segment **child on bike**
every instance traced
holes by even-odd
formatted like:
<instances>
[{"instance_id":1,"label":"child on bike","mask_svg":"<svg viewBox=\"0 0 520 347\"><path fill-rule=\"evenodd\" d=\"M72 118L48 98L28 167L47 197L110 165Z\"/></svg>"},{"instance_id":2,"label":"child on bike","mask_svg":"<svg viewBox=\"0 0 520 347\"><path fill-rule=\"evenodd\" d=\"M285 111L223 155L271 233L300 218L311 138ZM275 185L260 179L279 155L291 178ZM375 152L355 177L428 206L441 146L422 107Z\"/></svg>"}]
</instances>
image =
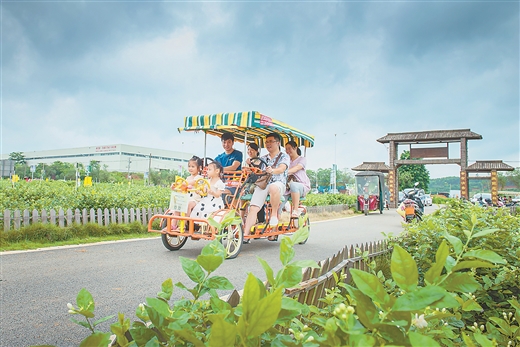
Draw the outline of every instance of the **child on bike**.
<instances>
[{"instance_id":1,"label":"child on bike","mask_svg":"<svg viewBox=\"0 0 520 347\"><path fill-rule=\"evenodd\" d=\"M226 187L222 180L223 174L223 169L221 164L215 161L207 165L207 174L210 188L206 190L207 196L203 197L196 205L191 212L190 217L207 219L213 212L224 208L224 203L221 196Z\"/></svg>"},{"instance_id":2,"label":"child on bike","mask_svg":"<svg viewBox=\"0 0 520 347\"><path fill-rule=\"evenodd\" d=\"M197 192L191 191L194 187L198 179L204 179L200 174L202 167L202 159L194 155L188 162L188 171L191 175L186 178L187 185L186 189L188 190L189 194L189 200L186 215L189 216L191 212L196 205L201 199L201 197ZM172 229L175 230L177 229L177 220L173 218L172 223ZM178 210L173 213L178 216L181 214ZM174 190L175 186L173 183L170 189Z\"/></svg>"}]
</instances>

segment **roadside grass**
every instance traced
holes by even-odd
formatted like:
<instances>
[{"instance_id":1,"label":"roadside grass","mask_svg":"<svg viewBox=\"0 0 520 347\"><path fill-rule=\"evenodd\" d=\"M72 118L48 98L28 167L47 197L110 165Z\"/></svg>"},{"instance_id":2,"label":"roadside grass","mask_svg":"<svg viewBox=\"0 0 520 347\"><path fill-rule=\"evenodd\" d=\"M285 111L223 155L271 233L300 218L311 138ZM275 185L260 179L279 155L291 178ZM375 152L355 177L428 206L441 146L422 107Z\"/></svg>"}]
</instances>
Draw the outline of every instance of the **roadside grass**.
<instances>
[{"instance_id":1,"label":"roadside grass","mask_svg":"<svg viewBox=\"0 0 520 347\"><path fill-rule=\"evenodd\" d=\"M0 232L0 252L31 250L53 247L76 245L109 241L113 241L134 239L155 238L161 236L156 233L149 233L146 227L137 222L124 225L112 224L107 227L96 225L98 224L74 225L63 228L46 224L36 224L25 227L15 231L4 232ZM311 222L350 217L356 216L355 212L350 210L339 212L309 213Z\"/></svg>"}]
</instances>

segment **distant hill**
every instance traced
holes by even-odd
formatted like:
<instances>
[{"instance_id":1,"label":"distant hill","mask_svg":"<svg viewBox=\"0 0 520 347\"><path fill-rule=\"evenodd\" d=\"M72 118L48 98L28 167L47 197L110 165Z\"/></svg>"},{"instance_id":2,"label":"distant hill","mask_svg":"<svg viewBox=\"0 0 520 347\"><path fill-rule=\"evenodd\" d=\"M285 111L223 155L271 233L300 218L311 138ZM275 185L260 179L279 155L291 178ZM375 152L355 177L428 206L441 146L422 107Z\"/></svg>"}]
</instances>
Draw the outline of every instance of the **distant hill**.
<instances>
[{"instance_id":1,"label":"distant hill","mask_svg":"<svg viewBox=\"0 0 520 347\"><path fill-rule=\"evenodd\" d=\"M440 178L430 179L429 190L430 193L435 194L441 192L445 192L449 193L451 189L452 190L460 190L460 178L457 176L452 176L448 177L444 177Z\"/></svg>"}]
</instances>

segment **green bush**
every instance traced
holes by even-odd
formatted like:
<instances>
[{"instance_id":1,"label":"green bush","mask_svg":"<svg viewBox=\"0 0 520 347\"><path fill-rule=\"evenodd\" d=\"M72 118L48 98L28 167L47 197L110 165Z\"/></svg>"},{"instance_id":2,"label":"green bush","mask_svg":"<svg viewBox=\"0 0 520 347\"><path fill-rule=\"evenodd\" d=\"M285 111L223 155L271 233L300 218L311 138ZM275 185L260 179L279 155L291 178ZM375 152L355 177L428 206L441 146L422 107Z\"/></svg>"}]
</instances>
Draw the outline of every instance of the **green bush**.
<instances>
[{"instance_id":1,"label":"green bush","mask_svg":"<svg viewBox=\"0 0 520 347\"><path fill-rule=\"evenodd\" d=\"M227 290L232 288L229 280L213 274L225 259L225 250L217 240L205 246L196 260L180 257L183 269L193 283L192 287L177 282L175 286L189 292L194 297L169 303L174 287L171 279L166 280L156 298L149 298L135 310L139 320L132 323L121 314L106 333L96 331L96 325L113 317L112 315L94 322L94 300L85 288L78 295L76 305L68 304L69 313L83 316L85 321L73 321L90 329L92 334L82 342L82 346L107 346L112 338L115 346L300 346L310 347L327 346L484 346L520 346L520 304L518 300L518 277L499 275L505 271L518 274L519 263L518 254L519 221L515 217L470 206L461 202L450 202L447 206L422 222L408 227L408 234L394 241L394 248L390 261L390 277L370 264L368 272L350 268L352 284L345 284L346 273L335 277L337 286L327 291L320 307L302 304L282 295L283 289L295 286L302 280L302 267L317 265L309 261L293 261L294 253L293 245L306 238L308 230L300 230L291 237L281 238L280 250L281 270L275 275L271 267L263 260L259 260L265 272L268 286L250 273L245 283L242 299L238 307L232 307L218 297L216 290ZM484 312L490 303L486 296L491 286L504 297L488 312ZM209 299L200 299L207 294Z\"/></svg>"},{"instance_id":2,"label":"green bush","mask_svg":"<svg viewBox=\"0 0 520 347\"><path fill-rule=\"evenodd\" d=\"M345 204L353 208L356 204L356 200L358 198L354 195L338 194L308 194L305 199L304 204L307 206L321 206L332 205Z\"/></svg>"}]
</instances>

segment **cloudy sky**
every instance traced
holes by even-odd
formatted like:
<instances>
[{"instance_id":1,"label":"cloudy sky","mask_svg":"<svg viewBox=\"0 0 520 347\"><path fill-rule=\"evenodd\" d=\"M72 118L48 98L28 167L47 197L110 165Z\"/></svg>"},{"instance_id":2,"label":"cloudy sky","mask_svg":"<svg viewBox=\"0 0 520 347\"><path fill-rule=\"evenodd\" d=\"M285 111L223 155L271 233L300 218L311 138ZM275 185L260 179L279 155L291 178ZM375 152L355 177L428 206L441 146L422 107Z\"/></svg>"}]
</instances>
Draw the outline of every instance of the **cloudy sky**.
<instances>
[{"instance_id":1,"label":"cloudy sky","mask_svg":"<svg viewBox=\"0 0 520 347\"><path fill-rule=\"evenodd\" d=\"M290 124L315 136L315 147L307 151L310 169L330 167L335 160L341 169L354 167L365 161L388 161L388 148L375 141L388 133L450 129L469 129L483 136L483 140L469 142L469 161L500 159L515 167L520 166L519 91L519 3L515 1L267 1L1 1L1 152L4 157L14 151L30 151L113 144L119 143L190 152L203 155L203 135L177 133L185 116L254 110ZM458 166L428 166L433 177L458 175ZM219 141L211 140L208 155L213 157L221 151Z\"/></svg>"}]
</instances>

